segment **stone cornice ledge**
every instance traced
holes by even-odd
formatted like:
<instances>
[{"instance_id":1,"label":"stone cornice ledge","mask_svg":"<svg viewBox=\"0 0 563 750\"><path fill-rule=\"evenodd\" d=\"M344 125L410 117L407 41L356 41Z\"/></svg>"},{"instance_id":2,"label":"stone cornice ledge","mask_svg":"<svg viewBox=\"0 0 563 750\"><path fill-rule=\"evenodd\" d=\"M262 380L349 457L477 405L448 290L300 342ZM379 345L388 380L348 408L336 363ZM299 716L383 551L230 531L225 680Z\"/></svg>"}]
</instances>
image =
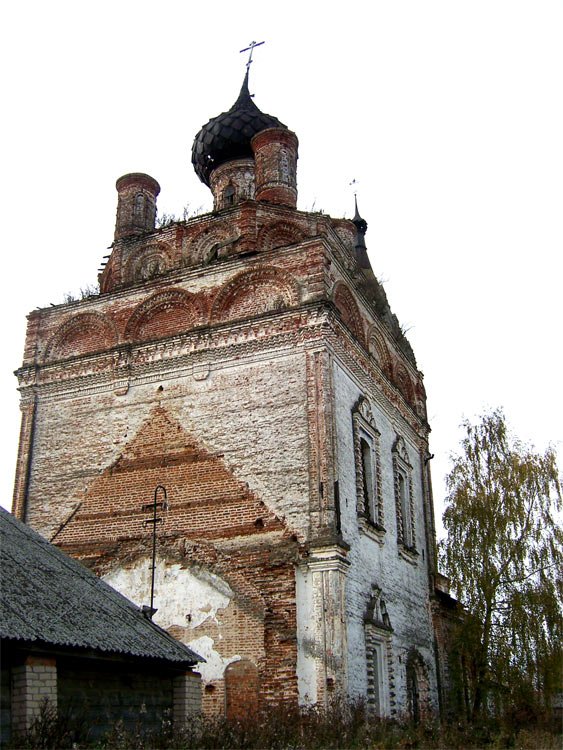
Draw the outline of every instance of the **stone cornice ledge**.
<instances>
[{"instance_id":1,"label":"stone cornice ledge","mask_svg":"<svg viewBox=\"0 0 563 750\"><path fill-rule=\"evenodd\" d=\"M301 563L300 567L305 570L314 572L327 571L336 571L346 573L351 563L347 556L347 547L337 543L318 546L313 545L309 546L309 556Z\"/></svg>"}]
</instances>

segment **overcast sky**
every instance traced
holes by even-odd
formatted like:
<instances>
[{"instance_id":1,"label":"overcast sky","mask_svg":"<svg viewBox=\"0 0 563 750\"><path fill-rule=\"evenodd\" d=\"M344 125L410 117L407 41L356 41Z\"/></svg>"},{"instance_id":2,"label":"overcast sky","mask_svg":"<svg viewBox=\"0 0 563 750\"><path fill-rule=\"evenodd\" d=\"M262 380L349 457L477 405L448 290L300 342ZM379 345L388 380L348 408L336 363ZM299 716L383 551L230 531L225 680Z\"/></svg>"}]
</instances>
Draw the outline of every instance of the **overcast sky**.
<instances>
[{"instance_id":1,"label":"overcast sky","mask_svg":"<svg viewBox=\"0 0 563 750\"><path fill-rule=\"evenodd\" d=\"M193 172L190 161L191 142L202 124L234 103L243 77L245 57L237 52L253 40L267 42L255 51L250 86L258 106L287 124L299 136L298 208L349 217L353 214L352 179L356 180L360 211L368 223L367 243L374 272L384 283L392 309L408 331L427 388L435 498L439 516L449 452L458 446L460 421L501 405L517 433L543 451L551 441L562 457L561 301L563 234L563 4L558 0L374 0L367 2L196 2L128 0L76 2L30 0L5 4L1 22L0 53L3 73L1 159L4 348L1 367L2 430L1 504L10 508L19 426L19 398L13 371L21 362L27 312L62 300L65 294L96 283L99 264L112 240L116 204L115 179L130 171L146 171L161 183L160 212L209 211L212 197Z\"/></svg>"}]
</instances>

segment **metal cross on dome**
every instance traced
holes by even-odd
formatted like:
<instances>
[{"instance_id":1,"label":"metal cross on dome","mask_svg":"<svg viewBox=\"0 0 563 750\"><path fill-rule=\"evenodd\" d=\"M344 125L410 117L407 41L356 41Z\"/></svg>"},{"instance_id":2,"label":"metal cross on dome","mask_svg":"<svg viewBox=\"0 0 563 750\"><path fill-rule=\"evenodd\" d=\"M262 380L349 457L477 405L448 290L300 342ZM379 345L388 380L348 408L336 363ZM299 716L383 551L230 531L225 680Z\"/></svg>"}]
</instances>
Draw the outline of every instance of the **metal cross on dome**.
<instances>
[{"instance_id":1,"label":"metal cross on dome","mask_svg":"<svg viewBox=\"0 0 563 750\"><path fill-rule=\"evenodd\" d=\"M254 41L252 41L247 48L240 50L240 53L242 53L250 50L250 52L248 60L246 66L248 69L252 61L252 57L253 53L255 47L260 46L266 42L263 41L258 43Z\"/></svg>"}]
</instances>

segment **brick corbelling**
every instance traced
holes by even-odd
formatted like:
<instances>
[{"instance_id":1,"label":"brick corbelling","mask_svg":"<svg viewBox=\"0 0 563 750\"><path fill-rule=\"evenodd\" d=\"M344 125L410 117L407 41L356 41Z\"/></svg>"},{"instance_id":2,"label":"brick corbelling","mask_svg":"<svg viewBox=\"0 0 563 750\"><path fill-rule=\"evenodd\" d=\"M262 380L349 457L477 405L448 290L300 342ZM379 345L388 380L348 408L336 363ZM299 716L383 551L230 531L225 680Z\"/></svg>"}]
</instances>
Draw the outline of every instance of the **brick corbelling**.
<instances>
[{"instance_id":1,"label":"brick corbelling","mask_svg":"<svg viewBox=\"0 0 563 750\"><path fill-rule=\"evenodd\" d=\"M112 294L110 298L125 297L143 292L147 290L165 287L171 284L188 282L191 286L185 287L193 292L194 285L204 283L207 288L217 287L228 274L235 274L246 268L251 268L257 264L262 264L272 262L276 265L280 264L289 272L296 273L300 267L305 272L311 265L311 258L314 248L324 247L327 243L319 236L313 236L299 244L284 248L278 248L267 250L260 248L256 255L248 256L231 256L222 261L208 264L203 268L193 268L187 267L171 273L161 280L143 284ZM103 296L97 299L107 303L108 298Z\"/></svg>"},{"instance_id":2,"label":"brick corbelling","mask_svg":"<svg viewBox=\"0 0 563 750\"><path fill-rule=\"evenodd\" d=\"M24 365L31 364L29 355L33 352L33 363L41 365L46 352L53 358L59 356L52 342L68 328L72 329L75 320L80 320L79 316L89 315L91 320L105 321L106 331L116 331L110 335L114 340L108 343L106 333L102 344L106 349L114 344L126 343L128 322L141 303L146 305L148 291L155 293L168 293L172 285L189 294L198 316L191 323L191 327L204 326L208 324L206 311L210 309L212 299L243 270L250 270L259 267L270 268L271 251L260 256L260 262L257 258L237 259L194 271L189 269L157 283L145 284L122 293L102 296L42 311L40 315L34 316L33 326L29 328ZM320 264L322 265L321 255L316 248L319 242L315 240L300 247L283 252L277 251L273 271L280 270L303 286L304 299L308 294L309 277L313 284ZM158 325L150 333L151 337L169 336L171 332L168 324L163 320L164 329L159 334ZM94 340L89 344L86 338L81 346L92 351L99 347ZM64 359L72 359L71 352L64 350ZM46 349L50 344L52 352Z\"/></svg>"},{"instance_id":3,"label":"brick corbelling","mask_svg":"<svg viewBox=\"0 0 563 750\"><path fill-rule=\"evenodd\" d=\"M330 270L328 276L332 287L342 282L353 292L356 302L359 306L362 317L369 327L377 330L378 334L385 342L387 347L395 359L400 362L409 372L415 382L419 379L420 373L399 347L396 340L387 327L380 318L372 300L368 298L362 284L366 280L363 276L358 274L358 268L355 260L350 262L350 253L336 252L333 244L329 243L326 247L327 251L327 259L330 264Z\"/></svg>"},{"instance_id":4,"label":"brick corbelling","mask_svg":"<svg viewBox=\"0 0 563 750\"><path fill-rule=\"evenodd\" d=\"M349 288L341 282L335 285L332 296L335 305L344 322L361 345L365 347L365 340L364 321L354 298Z\"/></svg>"},{"instance_id":5,"label":"brick corbelling","mask_svg":"<svg viewBox=\"0 0 563 750\"><path fill-rule=\"evenodd\" d=\"M160 349L168 356L185 356L184 344L173 339L151 345L151 349L141 346L132 351L129 346L125 349L117 348L110 354L92 355L70 359L64 363L43 366L38 370L31 368L19 370L20 382L22 389L32 384L39 385L43 383L60 382L69 378L94 376L97 383L104 383L98 379L106 377L105 381L111 388L111 378L120 377L121 361L126 362L125 376L129 378L129 373L135 370L135 360L140 357L146 359L146 353L154 350L154 356ZM209 331L209 337L202 338L199 332L183 335L181 341L188 344L188 352L198 351L193 346L199 347L199 351L209 351L209 346L215 347L224 345L235 338L240 339L240 334L243 330L245 337L251 332L255 335L275 337L280 325L287 328L292 326L291 320L295 320L289 313L273 316L267 316L271 321L266 329L262 321L251 324L243 323L243 329L238 325L229 324L229 336L225 336L226 324ZM301 316L296 326L299 331L299 338L304 339L304 332L309 325L308 336L312 333L310 326L315 320L304 321ZM163 373L160 353L155 363L159 374ZM418 398L424 400L424 388L419 388ZM234 357L240 357L240 352L233 353ZM305 309L312 310L309 304Z\"/></svg>"},{"instance_id":6,"label":"brick corbelling","mask_svg":"<svg viewBox=\"0 0 563 750\"><path fill-rule=\"evenodd\" d=\"M58 384L57 390L64 389L64 382L76 379L84 379L79 389L106 384L109 389L124 370L126 377L138 377L143 371L149 373L152 361L160 378L165 373L164 361L168 359L176 374L181 366L180 359L205 353L220 358L223 363L231 359L239 360L245 356L245 350L256 352L256 346L265 352L275 348L300 345L322 336L326 309L322 303L309 303L294 311L284 311L272 314L268 313L258 319L229 323L221 323L214 327L198 331L191 331L180 336L152 343L121 347L107 353L75 357L64 362L48 364L38 368L22 368L17 371L21 389L33 386L44 392L46 386ZM195 360L189 360L184 366L191 367ZM71 389L77 386L68 385ZM87 379L92 381L90 386Z\"/></svg>"},{"instance_id":7,"label":"brick corbelling","mask_svg":"<svg viewBox=\"0 0 563 750\"><path fill-rule=\"evenodd\" d=\"M175 266L179 268L182 264L182 240L185 235L203 230L217 219L213 214L206 214L185 222L179 222L146 232L139 236L126 237L118 239L114 242L109 260L99 277L101 291L105 295L131 286L136 281L126 278L126 264L133 253L138 249L156 243L166 243L170 250L170 256Z\"/></svg>"},{"instance_id":8,"label":"brick corbelling","mask_svg":"<svg viewBox=\"0 0 563 750\"><path fill-rule=\"evenodd\" d=\"M88 312L92 311L108 313L114 321L118 329L122 331L127 318L123 313L121 300L128 300L132 297L145 297L148 290L158 290L177 283L193 284L196 279L200 278L212 281L217 275L226 273L225 262L214 266L192 268L188 266L169 271L165 276L149 282L140 282L126 288L78 302L60 305L30 314L27 342L24 363L35 360L43 342L54 332L57 326L69 312ZM266 211L260 208L257 231L262 231L268 227L267 216L274 225L283 217L305 235L312 238L284 252L277 248L264 252L259 247L260 257L265 260L269 256L274 256L285 263L287 259L297 254L301 255L304 263L303 270L311 268L312 246L318 245L319 240L324 234L334 246L340 241L326 217L305 214L300 212L288 212L271 206ZM163 230L135 242L125 244L137 246L164 239L170 243L185 243L186 226L176 225L173 229ZM256 259L234 256L228 260L229 267L250 267ZM121 242L114 249L111 261L113 267L115 258L124 251ZM203 227L205 223L197 226Z\"/></svg>"}]
</instances>

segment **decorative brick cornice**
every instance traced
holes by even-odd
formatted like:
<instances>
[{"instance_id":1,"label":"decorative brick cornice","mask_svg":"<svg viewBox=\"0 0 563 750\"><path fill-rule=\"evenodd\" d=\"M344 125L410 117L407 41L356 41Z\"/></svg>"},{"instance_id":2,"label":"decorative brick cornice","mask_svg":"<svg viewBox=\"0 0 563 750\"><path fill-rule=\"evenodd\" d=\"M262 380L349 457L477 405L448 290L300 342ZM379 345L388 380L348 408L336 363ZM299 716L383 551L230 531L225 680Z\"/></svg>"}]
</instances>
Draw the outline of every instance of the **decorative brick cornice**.
<instances>
[{"instance_id":1,"label":"decorative brick cornice","mask_svg":"<svg viewBox=\"0 0 563 750\"><path fill-rule=\"evenodd\" d=\"M246 357L259 358L261 353L271 355L271 350L294 351L296 346L302 347L313 341L320 341L328 320L328 310L322 305L312 304L298 310L273 314L250 320L193 330L188 333L148 343L122 345L102 354L75 357L64 361L37 366L21 368L16 372L23 398L24 391L33 387L42 395L74 391L114 389L116 382L125 379L136 380L159 378L168 371L173 371L175 377L181 374L190 374L195 366L201 363L201 356L205 355L211 368L216 361L227 367L229 361Z\"/></svg>"}]
</instances>

